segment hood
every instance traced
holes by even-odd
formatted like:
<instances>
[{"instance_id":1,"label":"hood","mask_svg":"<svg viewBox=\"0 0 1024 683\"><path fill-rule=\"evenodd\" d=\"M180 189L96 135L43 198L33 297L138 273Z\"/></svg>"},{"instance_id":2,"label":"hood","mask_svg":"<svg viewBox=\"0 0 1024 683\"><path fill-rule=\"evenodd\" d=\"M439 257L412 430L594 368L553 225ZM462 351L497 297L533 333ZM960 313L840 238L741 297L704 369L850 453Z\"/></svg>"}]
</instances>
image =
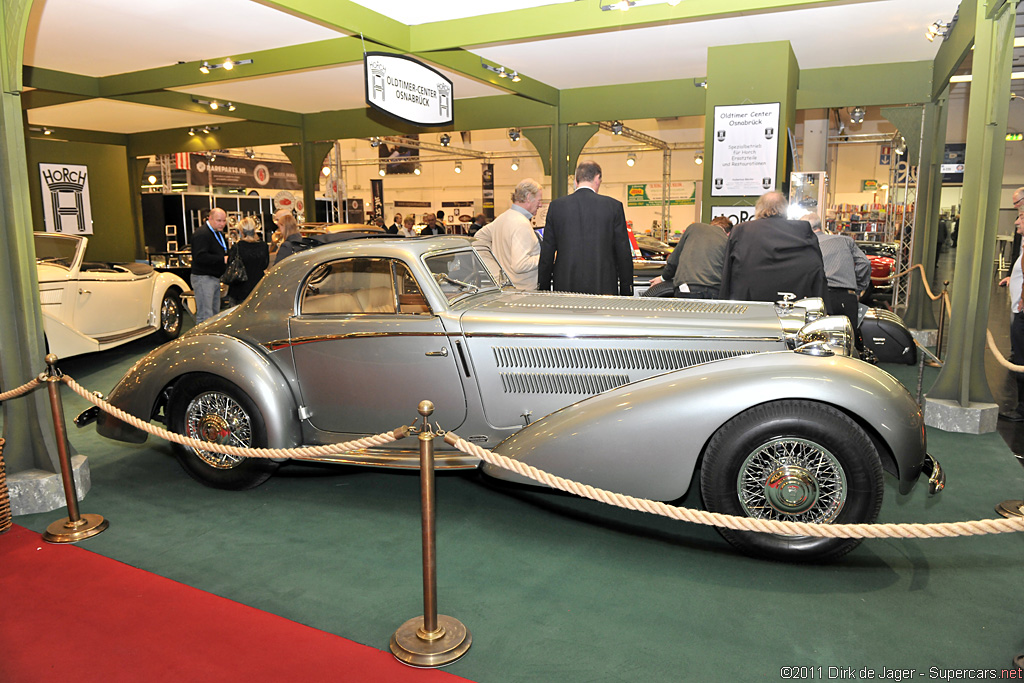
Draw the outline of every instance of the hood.
<instances>
[{"instance_id":1,"label":"hood","mask_svg":"<svg viewBox=\"0 0 1024 683\"><path fill-rule=\"evenodd\" d=\"M758 302L695 300L508 291L489 296L475 297L466 303L460 319L463 332L468 334L510 333L569 336L636 336L783 339L785 334L773 304Z\"/></svg>"}]
</instances>

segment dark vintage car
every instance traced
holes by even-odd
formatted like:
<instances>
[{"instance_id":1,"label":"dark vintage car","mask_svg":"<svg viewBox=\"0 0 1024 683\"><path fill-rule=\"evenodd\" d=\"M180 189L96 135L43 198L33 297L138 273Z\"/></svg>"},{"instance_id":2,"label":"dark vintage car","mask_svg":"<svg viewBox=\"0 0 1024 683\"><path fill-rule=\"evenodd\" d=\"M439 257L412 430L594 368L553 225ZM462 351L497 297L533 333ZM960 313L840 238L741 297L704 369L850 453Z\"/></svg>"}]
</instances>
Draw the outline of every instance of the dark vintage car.
<instances>
[{"instance_id":1,"label":"dark vintage car","mask_svg":"<svg viewBox=\"0 0 1024 683\"><path fill-rule=\"evenodd\" d=\"M882 370L852 358L852 333L846 317L823 317L821 299L782 303L641 298L515 291L498 286L467 238L441 236L416 239L364 238L326 245L292 255L271 269L244 303L209 320L143 358L120 380L109 396L112 404L144 419L163 421L175 432L216 443L280 448L338 443L412 423L420 399L435 403L434 422L474 443L565 477L632 496L668 501L680 498L696 483L709 510L744 516L813 522L872 522L881 506L883 470L894 476L905 494L924 470L939 488L941 473L927 453L921 410L905 388ZM189 475L216 488L243 489L261 484L282 463L179 447L178 457ZM856 540L721 532L745 551L792 559L833 558L856 546ZM409 439L382 447L322 457L322 461L395 468L418 468L418 448ZM100 434L141 443L147 434L104 413L97 419ZM438 469L479 467L478 459L441 445L435 455ZM511 473L489 466L484 470L493 477L516 480Z\"/></svg>"}]
</instances>

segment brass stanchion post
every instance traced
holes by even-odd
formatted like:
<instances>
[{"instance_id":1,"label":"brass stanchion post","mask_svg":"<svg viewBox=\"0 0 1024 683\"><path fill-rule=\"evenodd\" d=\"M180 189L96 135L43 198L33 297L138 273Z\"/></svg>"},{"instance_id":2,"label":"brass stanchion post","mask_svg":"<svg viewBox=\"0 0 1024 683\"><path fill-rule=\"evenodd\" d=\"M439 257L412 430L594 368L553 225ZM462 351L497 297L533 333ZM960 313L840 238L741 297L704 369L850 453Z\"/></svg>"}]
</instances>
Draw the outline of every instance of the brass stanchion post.
<instances>
[{"instance_id":1,"label":"brass stanchion post","mask_svg":"<svg viewBox=\"0 0 1024 683\"><path fill-rule=\"evenodd\" d=\"M944 336L945 324L945 319L947 311L946 305L949 280L944 280L940 306L940 315L938 325L937 336L936 357L941 360L942 345Z\"/></svg>"},{"instance_id":2,"label":"brass stanchion post","mask_svg":"<svg viewBox=\"0 0 1024 683\"><path fill-rule=\"evenodd\" d=\"M424 600L424 615L407 620L390 638L390 648L396 658L409 665L419 667L437 667L446 665L462 657L469 649L473 639L467 628L458 620L449 616L437 614L436 583L436 521L433 442L435 436L427 420L435 408L430 401L422 401L417 408L423 417L423 428L419 434L420 452L422 526L422 553Z\"/></svg>"},{"instance_id":3,"label":"brass stanchion post","mask_svg":"<svg viewBox=\"0 0 1024 683\"><path fill-rule=\"evenodd\" d=\"M57 356L49 353L45 358L48 368L47 373L39 379L47 381L63 486L67 503L68 516L50 524L42 536L45 541L53 543L65 543L76 542L99 534L109 526L109 522L97 514L80 515L79 511L72 467L69 456L63 409L59 391L60 373L55 367Z\"/></svg>"}]
</instances>

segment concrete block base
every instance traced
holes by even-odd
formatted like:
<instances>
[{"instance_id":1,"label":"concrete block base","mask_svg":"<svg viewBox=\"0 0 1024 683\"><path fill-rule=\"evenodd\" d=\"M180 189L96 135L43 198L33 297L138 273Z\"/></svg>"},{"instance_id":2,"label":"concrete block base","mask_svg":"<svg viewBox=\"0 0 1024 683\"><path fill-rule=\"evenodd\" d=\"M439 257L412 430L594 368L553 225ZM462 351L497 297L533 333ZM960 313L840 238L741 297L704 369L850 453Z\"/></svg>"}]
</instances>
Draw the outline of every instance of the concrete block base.
<instances>
[{"instance_id":1,"label":"concrete block base","mask_svg":"<svg viewBox=\"0 0 1024 683\"><path fill-rule=\"evenodd\" d=\"M925 424L945 431L976 434L987 433L996 431L999 408L998 404L990 403L971 403L966 408L955 401L942 399L934 399L926 397L924 407Z\"/></svg>"},{"instance_id":2,"label":"concrete block base","mask_svg":"<svg viewBox=\"0 0 1024 683\"><path fill-rule=\"evenodd\" d=\"M931 348L936 346L938 341L938 333L937 329L911 329L910 331L914 339L923 346Z\"/></svg>"},{"instance_id":3,"label":"concrete block base","mask_svg":"<svg viewBox=\"0 0 1024 683\"><path fill-rule=\"evenodd\" d=\"M66 508L67 504L60 473L55 473L43 470L34 469L7 475L7 482L11 503L12 516L52 511L61 508ZM80 502L91 487L91 475L86 455L75 455L71 459L77 497Z\"/></svg>"}]
</instances>

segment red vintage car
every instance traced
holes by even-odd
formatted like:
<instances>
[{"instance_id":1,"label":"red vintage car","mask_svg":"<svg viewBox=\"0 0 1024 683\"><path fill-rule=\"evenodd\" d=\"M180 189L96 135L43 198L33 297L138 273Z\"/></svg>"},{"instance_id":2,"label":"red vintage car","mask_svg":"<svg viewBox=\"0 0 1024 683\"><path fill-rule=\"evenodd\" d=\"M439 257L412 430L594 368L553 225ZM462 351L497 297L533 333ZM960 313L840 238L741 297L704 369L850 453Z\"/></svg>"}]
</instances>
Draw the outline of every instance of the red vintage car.
<instances>
[{"instance_id":1,"label":"red vintage car","mask_svg":"<svg viewBox=\"0 0 1024 683\"><path fill-rule=\"evenodd\" d=\"M865 303L874 300L892 300L893 282L890 278L896 271L896 263L898 252L898 242L859 241L855 243L867 256L871 262L871 285L865 295Z\"/></svg>"}]
</instances>

